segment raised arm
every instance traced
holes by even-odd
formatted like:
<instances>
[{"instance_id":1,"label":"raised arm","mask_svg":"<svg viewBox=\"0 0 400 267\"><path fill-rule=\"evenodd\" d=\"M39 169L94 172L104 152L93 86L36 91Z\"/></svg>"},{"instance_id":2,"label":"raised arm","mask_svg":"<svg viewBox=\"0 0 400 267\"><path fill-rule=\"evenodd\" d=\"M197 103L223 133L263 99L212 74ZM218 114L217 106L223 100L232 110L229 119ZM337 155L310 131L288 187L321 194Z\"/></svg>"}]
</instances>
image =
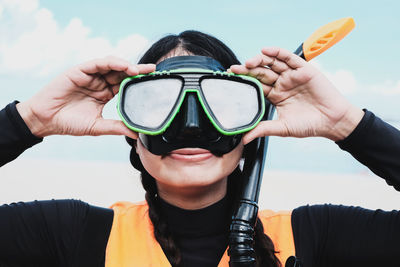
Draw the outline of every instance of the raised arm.
<instances>
[{"instance_id":1,"label":"raised arm","mask_svg":"<svg viewBox=\"0 0 400 267\"><path fill-rule=\"evenodd\" d=\"M14 159L26 149L41 141L43 137L51 135L72 135L76 136L89 135L124 135L137 139L137 134L128 129L121 121L105 119L102 116L103 106L118 93L120 83L125 77L154 71L154 64L134 65L122 59L112 57L108 57L83 63L68 70L57 77L28 101L10 105L0 112L0 166Z\"/></svg>"},{"instance_id":2,"label":"raised arm","mask_svg":"<svg viewBox=\"0 0 400 267\"><path fill-rule=\"evenodd\" d=\"M386 123L377 118L370 112L366 112L348 102L326 77L309 63L290 52L276 47L263 48L261 54L247 61L245 65L239 65L231 66L231 71L240 74L246 74L258 78L263 84L265 96L276 106L278 116L276 120L262 122L254 129L245 135L243 139L246 144L256 137L271 135L298 137L311 137L315 136L328 138L336 142L343 149L348 151L357 159L368 167L375 173L393 184L400 184L400 132Z\"/></svg>"},{"instance_id":3,"label":"raised arm","mask_svg":"<svg viewBox=\"0 0 400 267\"><path fill-rule=\"evenodd\" d=\"M0 167L18 157L21 153L30 147L42 141L42 138L37 137L32 134L17 111L16 106L17 102L13 102L0 111Z\"/></svg>"}]
</instances>

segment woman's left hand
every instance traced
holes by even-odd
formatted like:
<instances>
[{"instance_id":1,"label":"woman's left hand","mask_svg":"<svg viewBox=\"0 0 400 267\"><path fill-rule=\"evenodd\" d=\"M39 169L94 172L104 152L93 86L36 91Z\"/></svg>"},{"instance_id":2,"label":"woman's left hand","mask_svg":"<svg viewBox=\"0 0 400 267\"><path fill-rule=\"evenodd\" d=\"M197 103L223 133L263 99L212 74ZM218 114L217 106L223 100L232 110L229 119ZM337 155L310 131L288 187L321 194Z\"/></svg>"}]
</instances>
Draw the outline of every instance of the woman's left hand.
<instances>
[{"instance_id":1,"label":"woman's left hand","mask_svg":"<svg viewBox=\"0 0 400 267\"><path fill-rule=\"evenodd\" d=\"M243 74L255 77L263 84L264 94L276 108L278 117L276 120L260 122L258 126L244 136L242 141L246 144L257 137L274 135L279 136L304 137L318 136L337 141L345 138L353 131L363 117L364 113L361 109L354 106L344 98L328 79L308 62L288 51L280 48L272 47L262 49L262 54L246 61L245 65L234 65L229 69L236 74Z\"/></svg>"}]
</instances>

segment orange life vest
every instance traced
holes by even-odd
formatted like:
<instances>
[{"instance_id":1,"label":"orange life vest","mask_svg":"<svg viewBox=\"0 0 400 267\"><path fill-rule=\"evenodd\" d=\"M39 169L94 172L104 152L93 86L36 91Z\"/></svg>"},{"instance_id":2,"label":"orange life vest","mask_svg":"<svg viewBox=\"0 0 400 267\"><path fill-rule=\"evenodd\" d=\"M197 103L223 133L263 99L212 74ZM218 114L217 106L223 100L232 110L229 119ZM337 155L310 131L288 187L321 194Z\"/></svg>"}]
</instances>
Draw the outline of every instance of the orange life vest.
<instances>
[{"instance_id":1,"label":"orange life vest","mask_svg":"<svg viewBox=\"0 0 400 267\"><path fill-rule=\"evenodd\" d=\"M118 202L112 206L114 213L114 218L112 228L107 246L105 267L145 267L149 266L166 267L171 267L171 266L161 247L154 237L153 230L153 226L148 215L148 207L146 203L135 204L127 202ZM284 265L287 258L295 253L291 222L291 212L275 212L266 210L259 212L259 216L264 226L265 232L272 240L278 253L278 257ZM229 257L226 250L218 266L221 267L229 266Z\"/></svg>"}]
</instances>

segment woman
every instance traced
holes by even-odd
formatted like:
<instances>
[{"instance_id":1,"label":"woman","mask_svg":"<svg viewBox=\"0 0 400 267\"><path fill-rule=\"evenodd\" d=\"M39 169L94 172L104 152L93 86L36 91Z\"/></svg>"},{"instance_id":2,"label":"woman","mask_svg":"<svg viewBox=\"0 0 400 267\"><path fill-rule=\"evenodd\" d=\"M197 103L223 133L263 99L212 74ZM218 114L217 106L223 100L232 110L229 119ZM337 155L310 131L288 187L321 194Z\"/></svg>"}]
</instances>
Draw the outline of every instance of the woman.
<instances>
[{"instance_id":1,"label":"woman","mask_svg":"<svg viewBox=\"0 0 400 267\"><path fill-rule=\"evenodd\" d=\"M225 253L231 213L239 188L241 172L238 166L245 145L257 137L271 135L301 137L319 136L331 139L389 182L397 186L400 175L399 161L392 156L400 153L400 133L368 112L351 105L322 74L297 56L278 48L264 48L261 54L241 65L229 48L213 37L195 31L186 31L177 36L168 36L155 43L136 65L114 58L99 59L74 67L58 77L27 102L10 104L1 113L1 163L5 164L15 158L27 148L41 141L43 137L55 134L82 135L100 135L107 134L126 135L132 148L131 159L133 166L141 171L148 205L117 203L112 210L94 207L78 201L55 201L24 203L5 205L0 208L0 261L11 266L149 266L167 266L168 262L176 266L225 266L229 262ZM255 77L261 82L265 96L276 106L279 117L276 121L264 121L242 137L240 135L229 149L218 153L201 141L198 146L184 146L209 138L207 134L214 129L204 117L196 99L188 95L183 102L189 108L197 106L199 124L182 124L188 116L177 115L167 130L176 129L171 138L179 137L183 144L166 150L165 154L156 154L153 137L131 131L120 121L106 120L101 117L102 108L117 93L122 79L128 76L150 73L155 70L155 64L171 67L173 61L179 65L182 60L178 56L205 56L214 60L212 66ZM395 266L399 249L395 242L400 239L400 212L375 212L356 208L325 205L299 208L290 213L280 214L261 213L256 225L255 246L258 266L281 266L294 251L304 266L375 266L380 265ZM264 234L263 224L269 226L275 224L273 233L264 227L271 238ZM279 240L285 234L285 241Z\"/></svg>"}]
</instances>

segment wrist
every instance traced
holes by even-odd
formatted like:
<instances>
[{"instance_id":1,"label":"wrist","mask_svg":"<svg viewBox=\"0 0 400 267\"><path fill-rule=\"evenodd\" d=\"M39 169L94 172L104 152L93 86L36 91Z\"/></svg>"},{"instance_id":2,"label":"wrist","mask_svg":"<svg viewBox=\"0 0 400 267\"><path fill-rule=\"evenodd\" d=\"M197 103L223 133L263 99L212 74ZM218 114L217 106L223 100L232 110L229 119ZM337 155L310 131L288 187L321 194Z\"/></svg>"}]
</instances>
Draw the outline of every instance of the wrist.
<instances>
[{"instance_id":1,"label":"wrist","mask_svg":"<svg viewBox=\"0 0 400 267\"><path fill-rule=\"evenodd\" d=\"M40 121L31 108L28 102L21 102L16 105L16 108L21 117L33 135L42 138L48 135L47 132L47 127L45 127L43 123Z\"/></svg>"},{"instance_id":2,"label":"wrist","mask_svg":"<svg viewBox=\"0 0 400 267\"><path fill-rule=\"evenodd\" d=\"M343 117L333 126L331 130L329 135L327 137L332 140L336 142L344 139L350 135L354 130L360 122L365 114L363 110L359 108L354 106L350 106L350 107Z\"/></svg>"}]
</instances>

